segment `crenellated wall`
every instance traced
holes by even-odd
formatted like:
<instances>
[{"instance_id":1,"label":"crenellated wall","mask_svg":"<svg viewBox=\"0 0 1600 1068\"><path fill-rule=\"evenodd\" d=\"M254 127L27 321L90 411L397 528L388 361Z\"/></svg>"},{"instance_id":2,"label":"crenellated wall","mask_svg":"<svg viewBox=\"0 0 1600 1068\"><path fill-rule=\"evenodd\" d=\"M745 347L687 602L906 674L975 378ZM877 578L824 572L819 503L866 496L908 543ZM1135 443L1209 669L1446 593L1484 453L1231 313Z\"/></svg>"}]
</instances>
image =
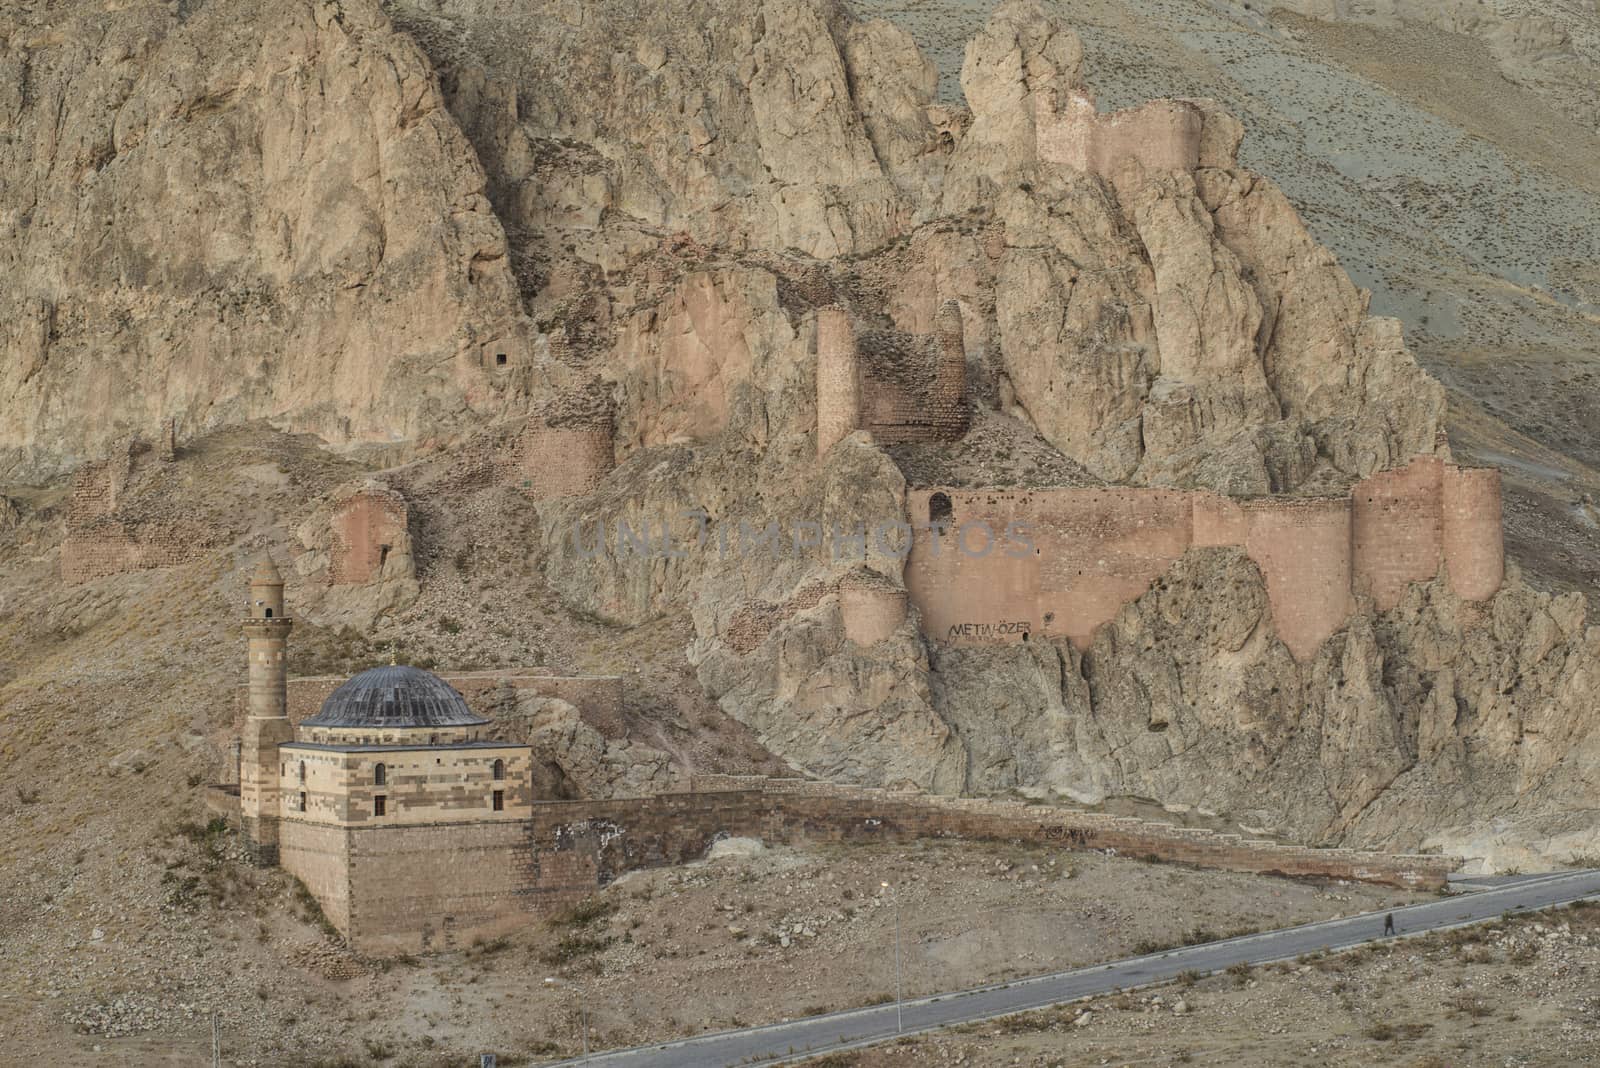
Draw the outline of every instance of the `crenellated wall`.
<instances>
[{"instance_id":1,"label":"crenellated wall","mask_svg":"<svg viewBox=\"0 0 1600 1068\"><path fill-rule=\"evenodd\" d=\"M905 571L906 588L920 612L925 636L956 643L1023 641L1035 634L1067 638L1080 647L1190 547L1233 546L1244 548L1263 573L1277 632L1297 659L1307 660L1352 612L1356 595L1368 595L1380 611L1395 606L1410 583L1432 580L1446 563L1455 592L1469 600L1485 600L1499 590L1504 568L1498 472L1457 468L1434 457L1420 457L1405 467L1362 481L1349 497L1232 499L1210 492L1122 487L1003 490L928 488L907 491L908 520L918 530ZM927 527L940 519L947 525L941 538ZM986 536L996 543L983 551Z\"/></svg>"}]
</instances>

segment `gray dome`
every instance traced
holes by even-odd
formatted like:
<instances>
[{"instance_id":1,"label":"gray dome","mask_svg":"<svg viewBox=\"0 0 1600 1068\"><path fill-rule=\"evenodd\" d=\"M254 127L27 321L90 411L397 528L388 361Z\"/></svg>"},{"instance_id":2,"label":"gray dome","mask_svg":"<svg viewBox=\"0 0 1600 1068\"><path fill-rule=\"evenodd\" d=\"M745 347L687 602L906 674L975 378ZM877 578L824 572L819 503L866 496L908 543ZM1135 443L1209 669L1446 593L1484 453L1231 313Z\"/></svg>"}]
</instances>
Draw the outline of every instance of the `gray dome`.
<instances>
[{"instance_id":1,"label":"gray dome","mask_svg":"<svg viewBox=\"0 0 1600 1068\"><path fill-rule=\"evenodd\" d=\"M442 679L427 671L409 666L381 666L364 671L342 684L326 699L317 715L302 721L302 726L333 728L422 728L476 726L489 722L473 713L462 695Z\"/></svg>"}]
</instances>

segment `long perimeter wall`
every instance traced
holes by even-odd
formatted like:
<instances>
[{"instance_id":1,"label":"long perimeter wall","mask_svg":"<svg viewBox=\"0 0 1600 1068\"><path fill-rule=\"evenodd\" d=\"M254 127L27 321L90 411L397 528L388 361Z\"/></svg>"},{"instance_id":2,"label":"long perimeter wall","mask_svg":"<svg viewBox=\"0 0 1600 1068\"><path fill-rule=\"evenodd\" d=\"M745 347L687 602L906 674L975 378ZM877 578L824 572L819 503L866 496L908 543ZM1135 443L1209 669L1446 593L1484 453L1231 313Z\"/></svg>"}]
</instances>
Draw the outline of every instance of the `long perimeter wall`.
<instances>
[{"instance_id":1,"label":"long perimeter wall","mask_svg":"<svg viewBox=\"0 0 1600 1068\"><path fill-rule=\"evenodd\" d=\"M1406 467L1361 481L1350 497L1232 499L1211 492L1117 487L1024 490L916 489L906 495L913 527L943 519L947 533L940 538L924 528L916 536L905 572L908 592L920 611L926 637L963 644L1023 641L1034 635L1066 637L1079 647L1191 547L1234 546L1245 549L1264 574L1277 633L1298 660L1307 660L1350 615L1357 595L1369 596L1379 611L1395 607L1410 583L1431 580L1446 566L1453 589L1467 600L1485 600L1500 590L1504 561L1498 470L1461 468L1434 457L1419 457Z\"/></svg>"},{"instance_id":2,"label":"long perimeter wall","mask_svg":"<svg viewBox=\"0 0 1600 1068\"><path fill-rule=\"evenodd\" d=\"M697 776L690 791L631 799L537 803L530 820L336 829L288 819L281 829L281 863L304 882L359 953L378 955L446 949L503 932L576 903L628 871L697 860L719 836L755 836L769 842L903 842L925 837L1018 841L1242 872L1356 880L1417 889L1437 889L1460 863L1457 857L1308 848L1123 817L1007 801L951 799L799 780Z\"/></svg>"}]
</instances>

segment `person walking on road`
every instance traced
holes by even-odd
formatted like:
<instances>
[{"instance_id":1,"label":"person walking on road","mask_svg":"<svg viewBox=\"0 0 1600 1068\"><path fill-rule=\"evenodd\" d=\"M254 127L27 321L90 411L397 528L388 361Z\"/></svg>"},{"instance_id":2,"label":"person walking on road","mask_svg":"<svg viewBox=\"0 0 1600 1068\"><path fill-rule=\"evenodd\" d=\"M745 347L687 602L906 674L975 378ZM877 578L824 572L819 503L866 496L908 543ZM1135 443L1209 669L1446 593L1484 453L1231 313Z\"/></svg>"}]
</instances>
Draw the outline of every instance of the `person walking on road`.
<instances>
[{"instance_id":1,"label":"person walking on road","mask_svg":"<svg viewBox=\"0 0 1600 1068\"><path fill-rule=\"evenodd\" d=\"M1389 913L1385 915L1384 928L1384 936L1393 936L1396 932L1393 914Z\"/></svg>"}]
</instances>

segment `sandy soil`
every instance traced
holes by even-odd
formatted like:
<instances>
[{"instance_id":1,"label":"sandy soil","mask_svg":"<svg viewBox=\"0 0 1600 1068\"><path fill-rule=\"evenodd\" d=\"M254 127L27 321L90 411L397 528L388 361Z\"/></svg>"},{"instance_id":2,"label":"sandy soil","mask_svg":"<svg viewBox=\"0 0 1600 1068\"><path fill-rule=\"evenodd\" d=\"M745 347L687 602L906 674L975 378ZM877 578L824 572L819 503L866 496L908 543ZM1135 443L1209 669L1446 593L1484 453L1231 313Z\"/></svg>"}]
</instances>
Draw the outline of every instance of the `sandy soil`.
<instances>
[{"instance_id":1,"label":"sandy soil","mask_svg":"<svg viewBox=\"0 0 1600 1068\"><path fill-rule=\"evenodd\" d=\"M38 921L6 941L7 1007L0 1043L24 1064L62 1049L90 1064L209 1064L209 1014L219 1012L230 1065L458 1065L480 1051L495 1050L504 1064L530 1063L578 1051L583 1003L594 1049L765 1022L887 1000L893 993L896 900L907 996L1102 961L1167 946L1417 901L1419 895L1361 885L1325 884L1201 871L1118 858L994 844L933 842L899 847L784 848L630 875L598 895L590 905L495 942L423 960L360 963L325 941L311 910L282 873L251 870L233 858L231 838L191 833L152 841L145 859L129 864L123 901L106 904L68 888L35 912Z\"/></svg>"},{"instance_id":2,"label":"sandy soil","mask_svg":"<svg viewBox=\"0 0 1600 1068\"><path fill-rule=\"evenodd\" d=\"M937 1065L1073 1068L1094 1065L1228 1065L1234 1068L1342 1065L1402 1065L1414 1068L1592 1065L1600 1058L1600 909L1591 906L1517 919L1508 923L1385 944L1347 954L1273 965L981 1024L872 1050L813 1059L807 1068L904 1068Z\"/></svg>"}]
</instances>

